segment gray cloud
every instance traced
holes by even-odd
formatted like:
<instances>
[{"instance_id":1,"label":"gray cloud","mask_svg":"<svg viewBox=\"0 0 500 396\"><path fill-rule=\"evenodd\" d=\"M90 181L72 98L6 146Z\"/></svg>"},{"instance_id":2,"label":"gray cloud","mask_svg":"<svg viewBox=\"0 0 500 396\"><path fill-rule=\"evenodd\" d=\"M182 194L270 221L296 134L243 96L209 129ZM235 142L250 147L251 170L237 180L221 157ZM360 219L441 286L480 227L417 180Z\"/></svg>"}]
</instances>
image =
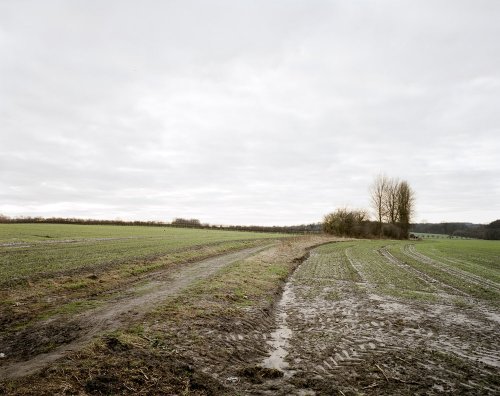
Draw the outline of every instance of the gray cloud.
<instances>
[{"instance_id":1,"label":"gray cloud","mask_svg":"<svg viewBox=\"0 0 500 396\"><path fill-rule=\"evenodd\" d=\"M379 172L407 179L417 192L417 220L490 222L500 214L499 112L500 88L500 3L493 1L403 1L355 2L347 1L216 2L190 1L169 2L97 1L8 1L0 3L0 212L9 215L75 216L109 218L168 220L177 216L194 216L213 223L266 224L289 224L317 221L327 212L339 206L368 207L368 185Z\"/></svg>"}]
</instances>

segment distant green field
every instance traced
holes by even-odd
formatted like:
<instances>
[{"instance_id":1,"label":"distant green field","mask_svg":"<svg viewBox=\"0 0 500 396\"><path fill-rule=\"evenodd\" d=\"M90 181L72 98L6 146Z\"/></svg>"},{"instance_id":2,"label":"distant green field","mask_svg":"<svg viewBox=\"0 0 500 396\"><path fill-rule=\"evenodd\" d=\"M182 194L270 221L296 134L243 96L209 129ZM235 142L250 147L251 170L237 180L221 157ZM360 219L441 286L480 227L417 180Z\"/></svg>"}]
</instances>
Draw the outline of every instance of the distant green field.
<instances>
[{"instance_id":1,"label":"distant green field","mask_svg":"<svg viewBox=\"0 0 500 396\"><path fill-rule=\"evenodd\" d=\"M455 236L451 237L447 234L440 234L426 233L422 233L415 232L411 233L421 238L426 239L430 238L433 239L470 239L472 238L460 237Z\"/></svg>"},{"instance_id":2,"label":"distant green field","mask_svg":"<svg viewBox=\"0 0 500 396\"><path fill-rule=\"evenodd\" d=\"M425 243L415 245L417 251L433 259L461 270L499 282L500 282L500 241L476 240L451 240L426 241Z\"/></svg>"},{"instance_id":3,"label":"distant green field","mask_svg":"<svg viewBox=\"0 0 500 396\"><path fill-rule=\"evenodd\" d=\"M0 224L0 284L13 278L38 275L48 276L52 273L69 270L88 269L105 265L114 265L139 260L150 260L160 256L171 255L175 258L177 253L201 246L224 244L227 249L237 248L239 244L245 248L245 241L253 241L270 238L284 237L278 234L175 228L132 226L88 225L46 224Z\"/></svg>"}]
</instances>

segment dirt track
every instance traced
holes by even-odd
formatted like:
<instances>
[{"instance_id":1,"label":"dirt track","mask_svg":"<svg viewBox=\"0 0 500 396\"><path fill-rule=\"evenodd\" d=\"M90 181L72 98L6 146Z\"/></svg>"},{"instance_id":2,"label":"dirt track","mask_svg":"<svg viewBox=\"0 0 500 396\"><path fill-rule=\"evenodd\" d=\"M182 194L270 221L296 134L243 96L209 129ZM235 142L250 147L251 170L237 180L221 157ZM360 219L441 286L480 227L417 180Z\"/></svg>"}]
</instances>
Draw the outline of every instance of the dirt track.
<instances>
[{"instance_id":1,"label":"dirt track","mask_svg":"<svg viewBox=\"0 0 500 396\"><path fill-rule=\"evenodd\" d=\"M178 271L174 272L170 270L155 273L147 281L123 291L119 296L102 307L85 312L69 320L49 320L41 323L35 328L15 339L5 341L3 351L8 350L11 359L0 361L0 380L25 376L47 366L68 353L79 349L93 337L105 331L112 331L138 320L151 309L166 298L179 292L198 280L208 277L227 265L243 259L267 248L272 245L266 245L247 249L186 265ZM17 348L29 348L31 343L42 342L55 341L63 344L49 352L30 357L26 360L13 361L11 351L15 352Z\"/></svg>"}]
</instances>

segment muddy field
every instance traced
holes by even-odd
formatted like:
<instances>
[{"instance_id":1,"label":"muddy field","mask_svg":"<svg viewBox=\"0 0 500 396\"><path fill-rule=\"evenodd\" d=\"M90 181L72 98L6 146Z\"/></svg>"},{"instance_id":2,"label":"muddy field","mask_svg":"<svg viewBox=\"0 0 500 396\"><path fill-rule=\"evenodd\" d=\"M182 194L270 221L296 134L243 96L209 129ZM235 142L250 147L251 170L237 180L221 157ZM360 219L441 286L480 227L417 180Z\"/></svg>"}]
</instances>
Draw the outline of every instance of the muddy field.
<instances>
[{"instance_id":1,"label":"muddy field","mask_svg":"<svg viewBox=\"0 0 500 396\"><path fill-rule=\"evenodd\" d=\"M281 369L284 373L278 393L317 394L434 394L498 394L500 390L500 348L498 342L500 334L500 318L498 309L488 301L476 299L461 290L455 290L397 259L384 249L383 244L369 246L376 259L363 260L365 247L338 244L317 249L297 271L286 285L284 294L278 306L277 317L279 328L270 336L276 348L272 359L264 360L265 365ZM406 288L407 298L397 298L385 291L394 287L390 266L375 276L372 266L379 259L400 270L407 271L413 282L406 280L406 284L418 285L417 290ZM274 386L265 383L252 390L257 393L276 393ZM439 265L438 261L419 255L431 265ZM403 244L404 252L415 256L414 250ZM461 274L455 269L454 275L469 278L471 274ZM443 270L450 270L443 265Z\"/></svg>"},{"instance_id":2,"label":"muddy field","mask_svg":"<svg viewBox=\"0 0 500 396\"><path fill-rule=\"evenodd\" d=\"M498 340L500 335L499 286L495 281L450 265L450 259L439 261L419 253L415 245L403 242L379 242L359 241L330 244L312 250L308 259L299 266L285 285L272 313L248 314L247 319L222 327L214 323L202 336L210 348L192 357L201 368L227 387L230 394L294 395L425 394L498 394L500 390L500 351ZM476 268L475 272L489 273L493 279L498 275L498 261L489 262L483 257L487 269ZM498 260L497 252L489 256L491 260Z\"/></svg>"},{"instance_id":3,"label":"muddy field","mask_svg":"<svg viewBox=\"0 0 500 396\"><path fill-rule=\"evenodd\" d=\"M14 379L12 375L0 382L0 390L8 394L196 394L202 395L241 394L269 395L450 394L500 394L500 350L498 343L500 332L499 248L495 244L488 247L459 245L452 246L452 254L445 252L446 245L436 245L432 242L342 241L327 244L328 238L291 238L227 263L211 273L198 272L200 276L189 285L146 310L127 313L126 320L109 332L104 328L90 341L73 351L67 349L61 358L36 373Z\"/></svg>"}]
</instances>

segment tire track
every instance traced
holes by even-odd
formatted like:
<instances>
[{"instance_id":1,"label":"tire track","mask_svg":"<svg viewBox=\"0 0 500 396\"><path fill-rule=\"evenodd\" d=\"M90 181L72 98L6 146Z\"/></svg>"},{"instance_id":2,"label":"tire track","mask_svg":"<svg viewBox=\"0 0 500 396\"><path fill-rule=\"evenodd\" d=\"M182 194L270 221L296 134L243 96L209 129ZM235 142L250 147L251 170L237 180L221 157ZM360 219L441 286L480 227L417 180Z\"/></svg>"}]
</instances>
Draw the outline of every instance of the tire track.
<instances>
[{"instance_id":1,"label":"tire track","mask_svg":"<svg viewBox=\"0 0 500 396\"><path fill-rule=\"evenodd\" d=\"M187 265L175 273L170 274L170 278L163 281L151 281L148 285L140 287L140 294L136 295L137 287L122 291L126 297L120 297L102 307L85 312L71 319L70 323L80 329L78 334L71 342L62 345L47 353L40 354L28 360L3 365L0 369L0 380L25 376L43 368L63 357L68 353L80 349L94 337L102 332L115 330L141 318L151 309L159 303L181 291L193 283L215 273L222 268L235 262L246 258L268 248L273 245L269 245L250 248ZM67 322L60 325L63 327L69 323Z\"/></svg>"},{"instance_id":2,"label":"tire track","mask_svg":"<svg viewBox=\"0 0 500 396\"><path fill-rule=\"evenodd\" d=\"M287 324L291 331L285 358L288 373L292 373L291 382L295 378L313 379L325 384L339 383L340 379L352 376L379 361L397 362L408 371L433 373L438 381L446 383L446 379L452 375L447 364L434 363L433 353L464 360L467 367L472 367L483 375L500 366L500 351L497 345L498 323L485 313L472 308L457 307L449 303L423 302L381 294L377 284L369 281L363 270L368 263L359 261L355 258L354 247L344 249L347 259L364 283L361 289L355 287L356 282L328 276L328 269L317 266L334 266L335 262L327 263L317 259L302 263L299 279L292 279L287 286L294 295L293 301L284 307ZM470 297L467 293L446 284L396 258L383 246L377 251L389 263L402 269L429 286L431 292L441 296L456 295ZM265 394L273 389L274 383L266 383L257 389ZM481 384L462 384L476 390L484 389ZM303 390L293 388L289 394L299 394ZM419 376L408 379L417 383ZM313 277L313 273L320 273L322 277ZM329 296L331 291L335 291L333 299ZM452 374L460 377L460 370ZM486 366L477 366L479 361ZM407 357L412 363L408 367Z\"/></svg>"},{"instance_id":3,"label":"tire track","mask_svg":"<svg viewBox=\"0 0 500 396\"><path fill-rule=\"evenodd\" d=\"M391 263L411 273L424 282L430 286L436 291L443 293L454 294L462 296L470 297L470 295L452 286L440 281L417 269L408 264L401 261L393 255L385 248L378 249L378 252L386 259ZM438 285L440 288L439 290Z\"/></svg>"},{"instance_id":4,"label":"tire track","mask_svg":"<svg viewBox=\"0 0 500 396\"><path fill-rule=\"evenodd\" d=\"M474 274L452 267L445 263L438 261L427 256L415 250L415 245L405 245L402 252L412 258L422 262L442 271L448 274L456 277L467 282L470 282L476 285L490 289L500 292L500 285L497 283L484 278Z\"/></svg>"}]
</instances>

